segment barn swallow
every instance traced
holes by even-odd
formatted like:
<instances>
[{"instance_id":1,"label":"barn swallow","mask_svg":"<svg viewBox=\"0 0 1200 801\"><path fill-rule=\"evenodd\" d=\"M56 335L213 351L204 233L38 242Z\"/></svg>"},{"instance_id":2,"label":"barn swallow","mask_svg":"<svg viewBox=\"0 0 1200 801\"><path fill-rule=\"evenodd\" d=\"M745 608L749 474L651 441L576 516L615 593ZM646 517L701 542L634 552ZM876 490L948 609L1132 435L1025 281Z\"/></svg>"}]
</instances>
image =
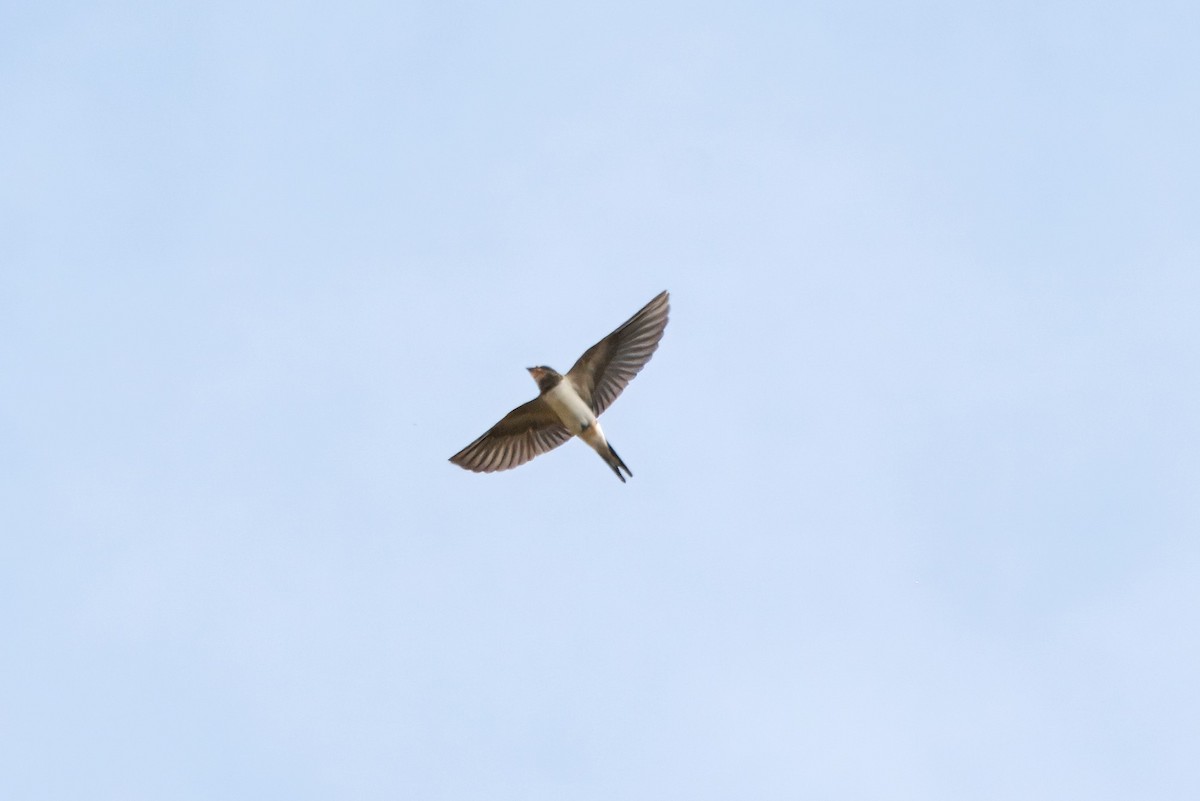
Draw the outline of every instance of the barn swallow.
<instances>
[{"instance_id":1,"label":"barn swallow","mask_svg":"<svg viewBox=\"0 0 1200 801\"><path fill-rule=\"evenodd\" d=\"M668 321L669 294L664 290L627 321L584 353L564 376L546 366L527 368L539 388L539 396L513 410L479 438L451 458L452 463L476 472L492 472L514 468L564 443L573 436L578 436L601 456L623 483L632 473L608 442L597 418L611 405L636 374L645 366L658 346Z\"/></svg>"}]
</instances>

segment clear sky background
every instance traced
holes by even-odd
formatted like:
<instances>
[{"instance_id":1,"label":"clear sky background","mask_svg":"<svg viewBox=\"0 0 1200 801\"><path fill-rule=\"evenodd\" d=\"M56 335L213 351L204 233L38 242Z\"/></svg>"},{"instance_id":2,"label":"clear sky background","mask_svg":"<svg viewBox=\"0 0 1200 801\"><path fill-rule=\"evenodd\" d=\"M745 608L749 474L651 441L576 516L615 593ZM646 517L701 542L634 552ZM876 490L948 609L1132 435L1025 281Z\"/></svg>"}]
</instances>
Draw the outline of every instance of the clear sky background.
<instances>
[{"instance_id":1,"label":"clear sky background","mask_svg":"<svg viewBox=\"0 0 1200 801\"><path fill-rule=\"evenodd\" d=\"M1200 9L1195 2L863 3L166 3L159 2L0 4L0 797L7 799L1053 799L1196 799L1200 794ZM524 367L545 363L561 370L663 288L672 291L672 319L657 355L602 420L635 476L624 486L578 441L509 473L476 476L446 460L537 389Z\"/></svg>"}]
</instances>

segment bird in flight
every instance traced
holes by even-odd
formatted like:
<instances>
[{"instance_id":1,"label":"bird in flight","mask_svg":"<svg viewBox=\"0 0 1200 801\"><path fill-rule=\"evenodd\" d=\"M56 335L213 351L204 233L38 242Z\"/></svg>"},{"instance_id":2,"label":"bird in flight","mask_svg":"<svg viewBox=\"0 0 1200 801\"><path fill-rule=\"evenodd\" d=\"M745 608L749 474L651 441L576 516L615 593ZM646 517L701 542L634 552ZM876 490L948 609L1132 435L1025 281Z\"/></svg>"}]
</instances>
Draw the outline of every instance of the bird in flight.
<instances>
[{"instance_id":1,"label":"bird in flight","mask_svg":"<svg viewBox=\"0 0 1200 801\"><path fill-rule=\"evenodd\" d=\"M608 442L597 418L606 410L650 359L661 339L668 321L670 295L664 290L622 325L586 351L564 376L546 366L527 368L539 387L539 396L513 410L485 433L450 459L452 463L474 472L492 472L514 468L562 444L573 436L578 436L599 454L623 483L632 473Z\"/></svg>"}]
</instances>

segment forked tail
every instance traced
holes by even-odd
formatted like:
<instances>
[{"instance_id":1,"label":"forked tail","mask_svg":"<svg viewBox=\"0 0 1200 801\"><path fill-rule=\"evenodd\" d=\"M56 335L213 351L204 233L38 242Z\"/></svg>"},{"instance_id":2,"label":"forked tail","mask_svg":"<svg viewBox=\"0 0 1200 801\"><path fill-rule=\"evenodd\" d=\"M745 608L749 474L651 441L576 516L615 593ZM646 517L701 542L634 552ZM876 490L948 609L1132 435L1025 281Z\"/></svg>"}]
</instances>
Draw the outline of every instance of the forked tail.
<instances>
[{"instance_id":1,"label":"forked tail","mask_svg":"<svg viewBox=\"0 0 1200 801\"><path fill-rule=\"evenodd\" d=\"M606 443L607 453L601 453L606 462L622 482L626 482L626 478L620 471L624 470L627 475L632 477L632 473L627 466L611 446Z\"/></svg>"}]
</instances>

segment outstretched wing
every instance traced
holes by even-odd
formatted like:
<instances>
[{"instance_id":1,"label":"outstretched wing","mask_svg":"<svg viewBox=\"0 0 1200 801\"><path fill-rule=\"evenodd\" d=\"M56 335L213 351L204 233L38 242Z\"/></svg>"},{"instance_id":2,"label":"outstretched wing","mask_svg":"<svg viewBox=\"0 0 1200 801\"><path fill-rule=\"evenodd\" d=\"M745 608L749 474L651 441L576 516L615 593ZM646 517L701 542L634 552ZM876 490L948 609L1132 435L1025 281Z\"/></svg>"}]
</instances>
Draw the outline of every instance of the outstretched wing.
<instances>
[{"instance_id":1,"label":"outstretched wing","mask_svg":"<svg viewBox=\"0 0 1200 801\"><path fill-rule=\"evenodd\" d=\"M658 346L668 321L669 307L669 292L663 291L622 325L583 354L566 375L597 416L601 414L619 395L632 379L647 363Z\"/></svg>"},{"instance_id":2,"label":"outstretched wing","mask_svg":"<svg viewBox=\"0 0 1200 801\"><path fill-rule=\"evenodd\" d=\"M570 432L563 426L547 403L540 397L514 409L484 434L451 458L451 462L471 471L480 472L492 472L514 468L560 445L571 437Z\"/></svg>"}]
</instances>

